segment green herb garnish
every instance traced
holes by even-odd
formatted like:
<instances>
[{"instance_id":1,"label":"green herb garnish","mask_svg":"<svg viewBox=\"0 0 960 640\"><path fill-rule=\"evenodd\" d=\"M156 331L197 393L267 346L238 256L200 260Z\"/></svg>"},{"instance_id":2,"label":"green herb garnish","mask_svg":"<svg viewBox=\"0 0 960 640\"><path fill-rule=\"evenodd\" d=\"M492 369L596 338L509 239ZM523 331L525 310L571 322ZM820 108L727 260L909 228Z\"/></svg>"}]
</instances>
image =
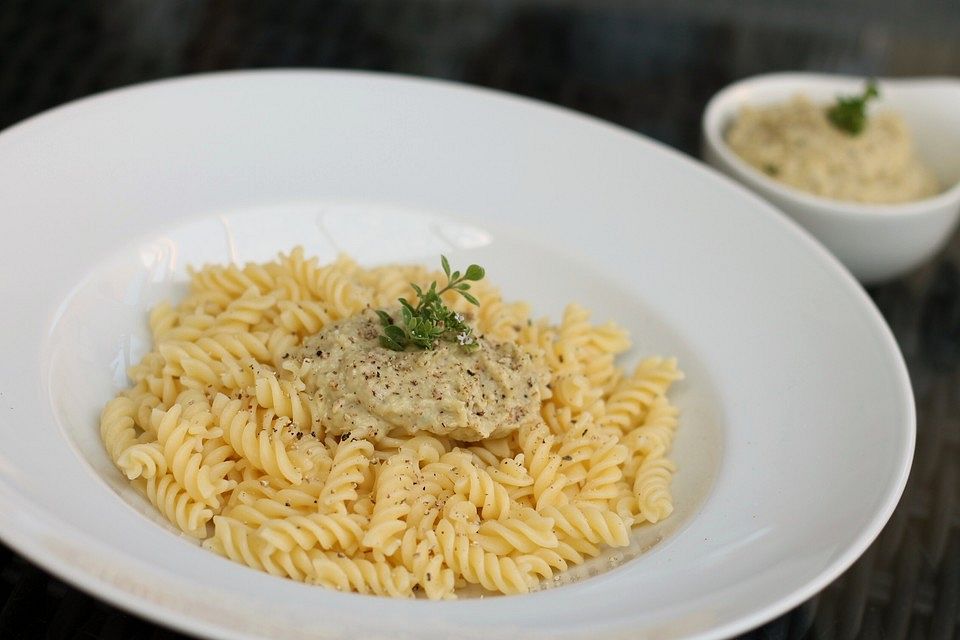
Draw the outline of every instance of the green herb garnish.
<instances>
[{"instance_id":1,"label":"green herb garnish","mask_svg":"<svg viewBox=\"0 0 960 640\"><path fill-rule=\"evenodd\" d=\"M858 96L838 96L836 104L827 110L827 116L834 126L853 135L859 134L864 128L867 120L866 107L868 101L873 98L877 98L879 94L875 81L869 80L862 95Z\"/></svg>"},{"instance_id":2,"label":"green herb garnish","mask_svg":"<svg viewBox=\"0 0 960 640\"><path fill-rule=\"evenodd\" d=\"M438 290L436 281L432 282L428 290L424 291L416 284L410 283L419 298L416 308L404 298L399 299L401 315L401 321L396 323L387 311L377 310L384 332L379 339L381 346L397 351L404 351L409 344L424 349L434 349L439 339L457 343L469 353L479 348L479 343L462 315L448 308L441 299L441 295L448 291L456 291L470 303L479 306L479 301L469 292L470 286L469 281L480 281L485 275L484 268L472 263L462 275L458 270L451 273L448 259L441 255L441 264L447 279L446 286Z\"/></svg>"}]
</instances>

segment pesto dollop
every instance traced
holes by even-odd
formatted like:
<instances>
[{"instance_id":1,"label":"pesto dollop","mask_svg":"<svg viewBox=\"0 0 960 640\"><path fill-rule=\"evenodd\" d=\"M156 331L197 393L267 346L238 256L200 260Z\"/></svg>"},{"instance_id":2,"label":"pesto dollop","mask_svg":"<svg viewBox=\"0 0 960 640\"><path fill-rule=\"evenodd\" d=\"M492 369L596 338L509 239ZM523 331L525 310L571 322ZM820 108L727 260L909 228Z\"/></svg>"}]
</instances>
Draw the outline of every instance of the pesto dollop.
<instances>
[{"instance_id":1,"label":"pesto dollop","mask_svg":"<svg viewBox=\"0 0 960 640\"><path fill-rule=\"evenodd\" d=\"M381 322L374 310L367 311L328 327L320 333L307 339L298 353L293 354L308 392L316 397L321 419L328 433L378 439L391 432L407 435L426 432L463 441L474 441L505 436L525 424L540 421L541 388L549 377L547 367L512 343L478 338L479 349L467 353L455 343L439 342L433 350L411 349L400 351L384 348L380 342Z\"/></svg>"}]
</instances>

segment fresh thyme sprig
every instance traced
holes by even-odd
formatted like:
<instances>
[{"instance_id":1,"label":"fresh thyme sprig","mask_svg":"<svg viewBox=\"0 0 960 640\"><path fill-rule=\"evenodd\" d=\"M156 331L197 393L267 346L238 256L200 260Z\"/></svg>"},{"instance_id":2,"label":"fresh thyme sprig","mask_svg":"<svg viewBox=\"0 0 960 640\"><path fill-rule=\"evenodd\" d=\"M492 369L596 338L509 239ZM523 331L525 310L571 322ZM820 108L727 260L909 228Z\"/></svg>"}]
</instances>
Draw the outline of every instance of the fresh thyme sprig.
<instances>
[{"instance_id":1,"label":"fresh thyme sprig","mask_svg":"<svg viewBox=\"0 0 960 640\"><path fill-rule=\"evenodd\" d=\"M827 116L834 126L852 135L860 134L865 127L867 118L866 107L868 101L879 96L878 88L874 80L869 80L863 93L858 96L838 96L836 103L827 110Z\"/></svg>"},{"instance_id":2,"label":"fresh thyme sprig","mask_svg":"<svg viewBox=\"0 0 960 640\"><path fill-rule=\"evenodd\" d=\"M419 298L416 308L404 298L399 299L402 320L398 323L385 311L377 310L384 332L379 339L381 346L397 351L404 351L409 344L424 349L434 349L439 340L457 343L469 353L479 348L479 343L462 315L448 308L440 297L447 291L456 291L470 303L479 306L479 302L469 291L471 282L480 281L485 275L484 268L472 263L464 273L457 271L452 272L446 256L441 256L441 264L447 279L446 286L438 290L437 282L432 282L428 290L424 291L416 284L410 283Z\"/></svg>"}]
</instances>

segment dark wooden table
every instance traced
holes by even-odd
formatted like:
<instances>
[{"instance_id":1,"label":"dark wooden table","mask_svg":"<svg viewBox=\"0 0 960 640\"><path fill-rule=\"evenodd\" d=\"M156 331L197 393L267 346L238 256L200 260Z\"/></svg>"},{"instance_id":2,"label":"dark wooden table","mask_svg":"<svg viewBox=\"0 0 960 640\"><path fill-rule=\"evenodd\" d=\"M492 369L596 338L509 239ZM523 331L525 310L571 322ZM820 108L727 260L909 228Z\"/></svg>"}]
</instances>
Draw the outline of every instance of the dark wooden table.
<instances>
[{"instance_id":1,"label":"dark wooden table","mask_svg":"<svg viewBox=\"0 0 960 640\"><path fill-rule=\"evenodd\" d=\"M955 0L849 2L845 0L720 0L706 4L694 0L545 2L428 0L412 2L305 2L0 0L0 127L63 102L117 86L188 73L233 68L292 66L374 69L446 78L492 87L553 102L622 124L695 155L699 145L699 117L709 95L736 78L771 70L812 69L874 75L960 74L960 4ZM913 471L903 501L876 542L840 579L805 604L748 635L765 638L960 638L960 263L960 237L956 237L931 263L909 276L869 291L894 331L908 363L918 403L918 443ZM182 637L106 605L48 575L0 544L0 638L159 638Z\"/></svg>"}]
</instances>

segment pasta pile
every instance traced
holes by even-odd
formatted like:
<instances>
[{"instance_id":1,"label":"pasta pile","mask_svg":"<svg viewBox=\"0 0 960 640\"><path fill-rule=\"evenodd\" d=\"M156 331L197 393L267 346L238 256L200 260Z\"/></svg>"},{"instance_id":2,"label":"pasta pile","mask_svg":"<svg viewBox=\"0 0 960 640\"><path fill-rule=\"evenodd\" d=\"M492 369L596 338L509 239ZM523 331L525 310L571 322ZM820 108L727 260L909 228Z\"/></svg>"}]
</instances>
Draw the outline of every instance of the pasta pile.
<instances>
[{"instance_id":1,"label":"pasta pile","mask_svg":"<svg viewBox=\"0 0 960 640\"><path fill-rule=\"evenodd\" d=\"M538 423L498 439L463 444L424 432L412 437L389 434L377 442L326 435L293 368L281 365L306 337L369 306L382 309L413 293L409 283L427 283L442 276L418 266L398 265L364 269L345 256L325 266L298 248L270 263L206 267L191 273L191 293L176 307L162 303L149 314L154 349L128 372L134 385L107 404L100 419L103 442L115 464L170 522L214 552L261 571L345 591L402 597L454 598L458 589L473 584L493 593L523 593L609 546L628 546L631 526L661 521L673 511L669 486L675 465L667 458L679 414L665 396L671 384L682 377L673 359L647 358L628 376L615 365L615 357L630 346L625 332L612 324L592 325L587 310L570 304L558 326L531 319L526 304L504 302L497 289L482 280L471 290L481 302L478 309L453 294L444 301L460 313L473 313L476 330L488 338L512 341L543 358L552 373Z\"/></svg>"}]
</instances>

